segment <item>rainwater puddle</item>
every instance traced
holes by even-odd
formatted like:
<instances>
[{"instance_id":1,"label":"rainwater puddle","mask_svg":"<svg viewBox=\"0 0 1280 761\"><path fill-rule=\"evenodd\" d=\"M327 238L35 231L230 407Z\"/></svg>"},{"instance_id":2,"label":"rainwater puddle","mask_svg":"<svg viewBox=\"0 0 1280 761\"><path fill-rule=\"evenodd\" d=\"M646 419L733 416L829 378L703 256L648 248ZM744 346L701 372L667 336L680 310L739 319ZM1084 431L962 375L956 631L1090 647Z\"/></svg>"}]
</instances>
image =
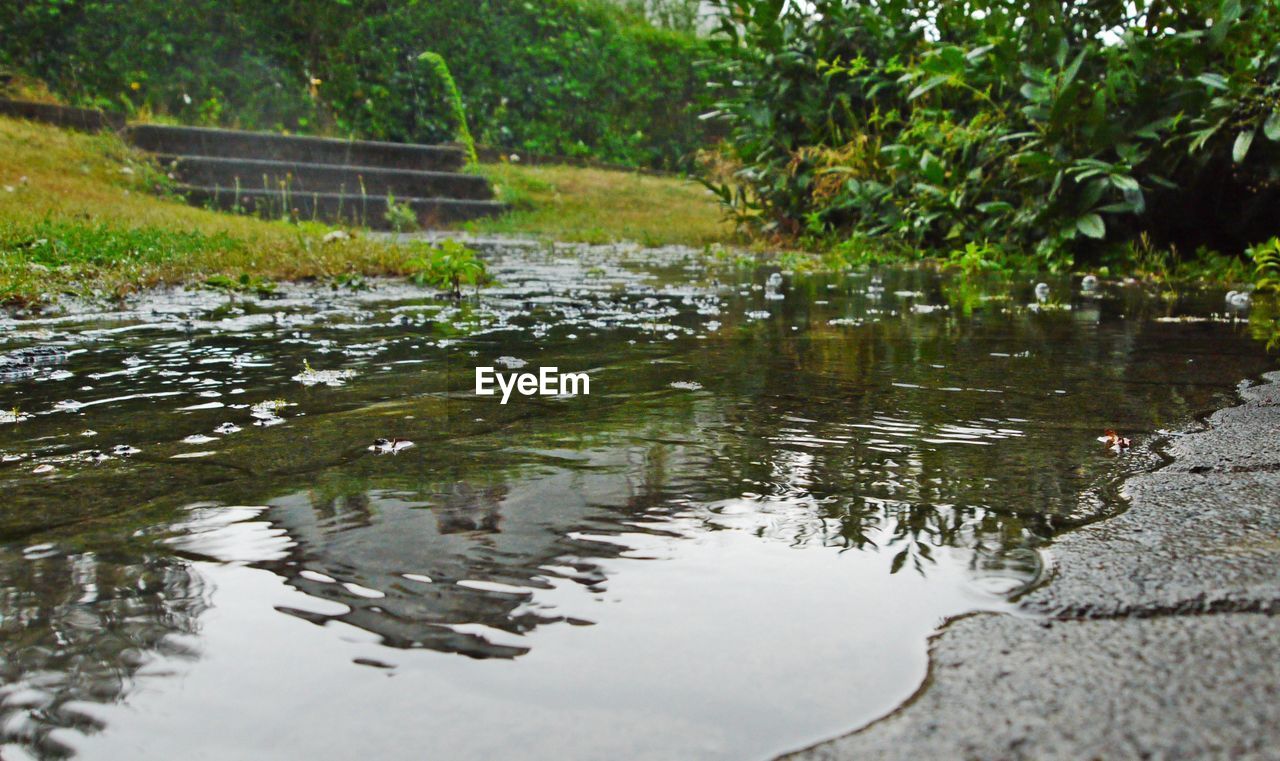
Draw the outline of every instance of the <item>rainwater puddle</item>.
<instances>
[{"instance_id":1,"label":"rainwater puddle","mask_svg":"<svg viewBox=\"0 0 1280 761\"><path fill-rule=\"evenodd\" d=\"M0 749L6 757L207 758L767 758L856 728L892 710L915 691L927 672L927 637L949 617L973 611L1016 611L1016 596L1045 575L1043 546L1058 532L1121 508L1110 496L1119 477L1159 462L1149 442L1230 398L1237 384L1270 363L1230 320L1159 320L1212 314L1215 298L1167 307L1129 287L1082 295L1064 280L1042 301L1029 281L988 299L916 270L801 278L710 270L694 251L511 246L486 251L500 285L458 305L394 282L358 294L291 285L280 299L231 303L206 293L147 294L125 311L0 324L0 354L53 346L0 379L0 680ZM591 394L500 398L472 394L476 366L588 372ZM1135 438L1135 449L1118 457L1096 441L1106 427Z\"/></svg>"}]
</instances>

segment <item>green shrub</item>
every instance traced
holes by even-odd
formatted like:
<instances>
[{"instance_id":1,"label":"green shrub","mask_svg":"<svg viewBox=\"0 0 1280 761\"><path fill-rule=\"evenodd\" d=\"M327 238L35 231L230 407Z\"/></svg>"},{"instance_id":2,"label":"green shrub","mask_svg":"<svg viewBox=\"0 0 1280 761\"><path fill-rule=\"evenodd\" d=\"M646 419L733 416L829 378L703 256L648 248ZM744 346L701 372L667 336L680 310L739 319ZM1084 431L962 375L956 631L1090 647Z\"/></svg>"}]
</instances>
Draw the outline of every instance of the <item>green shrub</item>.
<instances>
[{"instance_id":1,"label":"green shrub","mask_svg":"<svg viewBox=\"0 0 1280 761\"><path fill-rule=\"evenodd\" d=\"M703 143L706 133L695 102L703 91L693 64L707 53L705 44L689 33L656 28L602 0L292 0L268 3L234 0L29 0L0 3L0 63L45 80L55 92L74 102L118 110L167 114L189 123L344 134L397 141L438 142L458 137L455 107L447 84L423 53L431 51L447 61L479 141L508 151L578 156L637 165L677 167Z\"/></svg>"},{"instance_id":2,"label":"green shrub","mask_svg":"<svg viewBox=\"0 0 1280 761\"><path fill-rule=\"evenodd\" d=\"M1157 244L1191 252L1202 246L1235 252L1280 230L1280 220L1272 211L1280 200L1280 11L1275 4L1187 0L1150 4L1155 15L1129 15L1128 4L1097 0L1055 5L1026 0L941 4L924 0L884 0L875 4L814 0L809 11L781 0L717 0L726 15L715 47L725 62L715 81L721 94L714 113L728 123L728 157L738 167L733 180L714 187L742 221L789 235L885 237L904 249L955 250L971 243L1038 252L1043 265L1069 266L1074 255L1089 259L1146 231Z\"/></svg>"}]
</instances>

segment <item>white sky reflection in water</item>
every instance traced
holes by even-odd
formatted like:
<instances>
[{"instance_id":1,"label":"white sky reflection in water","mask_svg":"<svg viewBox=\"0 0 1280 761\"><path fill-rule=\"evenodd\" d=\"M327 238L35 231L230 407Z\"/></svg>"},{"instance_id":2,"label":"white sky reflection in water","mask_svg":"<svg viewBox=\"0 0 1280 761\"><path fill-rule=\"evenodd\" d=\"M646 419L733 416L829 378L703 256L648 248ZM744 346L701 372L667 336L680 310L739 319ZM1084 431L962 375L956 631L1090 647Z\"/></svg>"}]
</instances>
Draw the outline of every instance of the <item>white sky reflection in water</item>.
<instances>
[{"instance_id":1,"label":"white sky reflection in water","mask_svg":"<svg viewBox=\"0 0 1280 761\"><path fill-rule=\"evenodd\" d=\"M966 584L965 552L939 551L937 576L887 572L892 553L799 549L740 530L704 532L691 521L679 537L632 533L608 538L628 548L622 556L599 563L609 581L594 595L575 582L558 578L523 603L596 623L590 626L549 625L522 637L497 632L497 642L531 649L518 658L477 660L428 650L384 648L374 635L344 624L318 626L289 615L272 615L274 608L295 608L329 614L340 610L293 589L274 573L241 565L198 562L192 567L212 590L211 607L201 618L197 658L167 664L181 673L176 685L167 677L142 677L125 705L98 710L117 729L76 742L86 757L191 758L196 747L211 758L279 757L421 759L426 748L437 758L764 758L889 711L913 692L927 669L925 639L944 615L1005 605ZM288 539L254 519L203 533L185 548L240 561L287 552ZM356 663L357 658L388 665L389 670Z\"/></svg>"}]
</instances>

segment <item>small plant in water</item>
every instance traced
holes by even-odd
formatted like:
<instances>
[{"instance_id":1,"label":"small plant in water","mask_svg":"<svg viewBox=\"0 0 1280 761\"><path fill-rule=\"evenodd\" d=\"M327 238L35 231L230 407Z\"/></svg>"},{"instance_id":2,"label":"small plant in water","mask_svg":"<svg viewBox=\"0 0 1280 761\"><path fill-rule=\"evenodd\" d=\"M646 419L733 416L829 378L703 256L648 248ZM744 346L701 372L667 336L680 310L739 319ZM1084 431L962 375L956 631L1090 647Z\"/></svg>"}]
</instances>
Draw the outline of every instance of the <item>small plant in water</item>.
<instances>
[{"instance_id":1,"label":"small plant in water","mask_svg":"<svg viewBox=\"0 0 1280 761\"><path fill-rule=\"evenodd\" d=\"M267 296L274 295L277 291L277 285L270 280L259 276L243 273L237 278L233 278L223 275L215 275L208 278L203 282L203 287L213 290L221 291L231 296L237 294L254 293L260 296Z\"/></svg>"},{"instance_id":2,"label":"small plant in water","mask_svg":"<svg viewBox=\"0 0 1280 761\"><path fill-rule=\"evenodd\" d=\"M329 286L333 290L367 291L372 289L364 277L357 273L342 273L331 278Z\"/></svg>"},{"instance_id":3,"label":"small plant in water","mask_svg":"<svg viewBox=\"0 0 1280 761\"><path fill-rule=\"evenodd\" d=\"M451 239L446 239L434 245L420 250L420 254L409 261L408 266L412 272L411 279L419 285L428 285L448 290L455 299L460 298L462 285L474 285L477 289L487 281L487 272L484 264L469 247Z\"/></svg>"},{"instance_id":4,"label":"small plant in water","mask_svg":"<svg viewBox=\"0 0 1280 761\"><path fill-rule=\"evenodd\" d=\"M948 263L955 266L966 276L971 276L979 273L1004 270L1005 266L999 250L987 243L968 242L964 249L952 251Z\"/></svg>"}]
</instances>

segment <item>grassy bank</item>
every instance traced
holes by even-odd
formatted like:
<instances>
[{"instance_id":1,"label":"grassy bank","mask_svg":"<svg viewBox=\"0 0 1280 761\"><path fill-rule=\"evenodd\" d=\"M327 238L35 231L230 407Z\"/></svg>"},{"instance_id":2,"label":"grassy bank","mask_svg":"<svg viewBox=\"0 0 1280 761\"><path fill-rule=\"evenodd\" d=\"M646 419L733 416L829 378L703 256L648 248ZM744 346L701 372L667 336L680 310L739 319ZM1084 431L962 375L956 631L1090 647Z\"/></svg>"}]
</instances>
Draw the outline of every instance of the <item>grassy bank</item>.
<instances>
[{"instance_id":1,"label":"grassy bank","mask_svg":"<svg viewBox=\"0 0 1280 761\"><path fill-rule=\"evenodd\" d=\"M154 194L167 180L149 163L112 135L85 135L20 121L0 118L0 304L48 302L60 294L114 296L161 284L197 282L219 275L238 279L242 275L273 279L327 278L353 272L369 275L404 273L409 255L403 249L358 239L323 244L326 227L270 222L208 211Z\"/></svg>"},{"instance_id":2,"label":"grassy bank","mask_svg":"<svg viewBox=\"0 0 1280 761\"><path fill-rule=\"evenodd\" d=\"M322 225L270 222L191 207L163 193L168 181L153 164L112 135L87 135L0 117L0 305L46 303L61 294L110 297L158 285L247 278L253 281L411 274L416 251L361 237L326 243L322 237L332 229ZM699 245L727 238L730 232L711 196L690 181L622 172L564 167L484 167L516 212L474 225L476 232L555 236L576 241L636 240L646 244L680 243Z\"/></svg>"},{"instance_id":3,"label":"grassy bank","mask_svg":"<svg viewBox=\"0 0 1280 761\"><path fill-rule=\"evenodd\" d=\"M715 196L699 183L679 178L604 169L549 165L533 166L505 163L482 165L478 170L491 180L500 199L512 206L512 212L499 218L472 222L467 227L474 232L536 235L572 242L604 243L628 240L651 246L680 244L697 247L731 240L734 232Z\"/></svg>"}]
</instances>

